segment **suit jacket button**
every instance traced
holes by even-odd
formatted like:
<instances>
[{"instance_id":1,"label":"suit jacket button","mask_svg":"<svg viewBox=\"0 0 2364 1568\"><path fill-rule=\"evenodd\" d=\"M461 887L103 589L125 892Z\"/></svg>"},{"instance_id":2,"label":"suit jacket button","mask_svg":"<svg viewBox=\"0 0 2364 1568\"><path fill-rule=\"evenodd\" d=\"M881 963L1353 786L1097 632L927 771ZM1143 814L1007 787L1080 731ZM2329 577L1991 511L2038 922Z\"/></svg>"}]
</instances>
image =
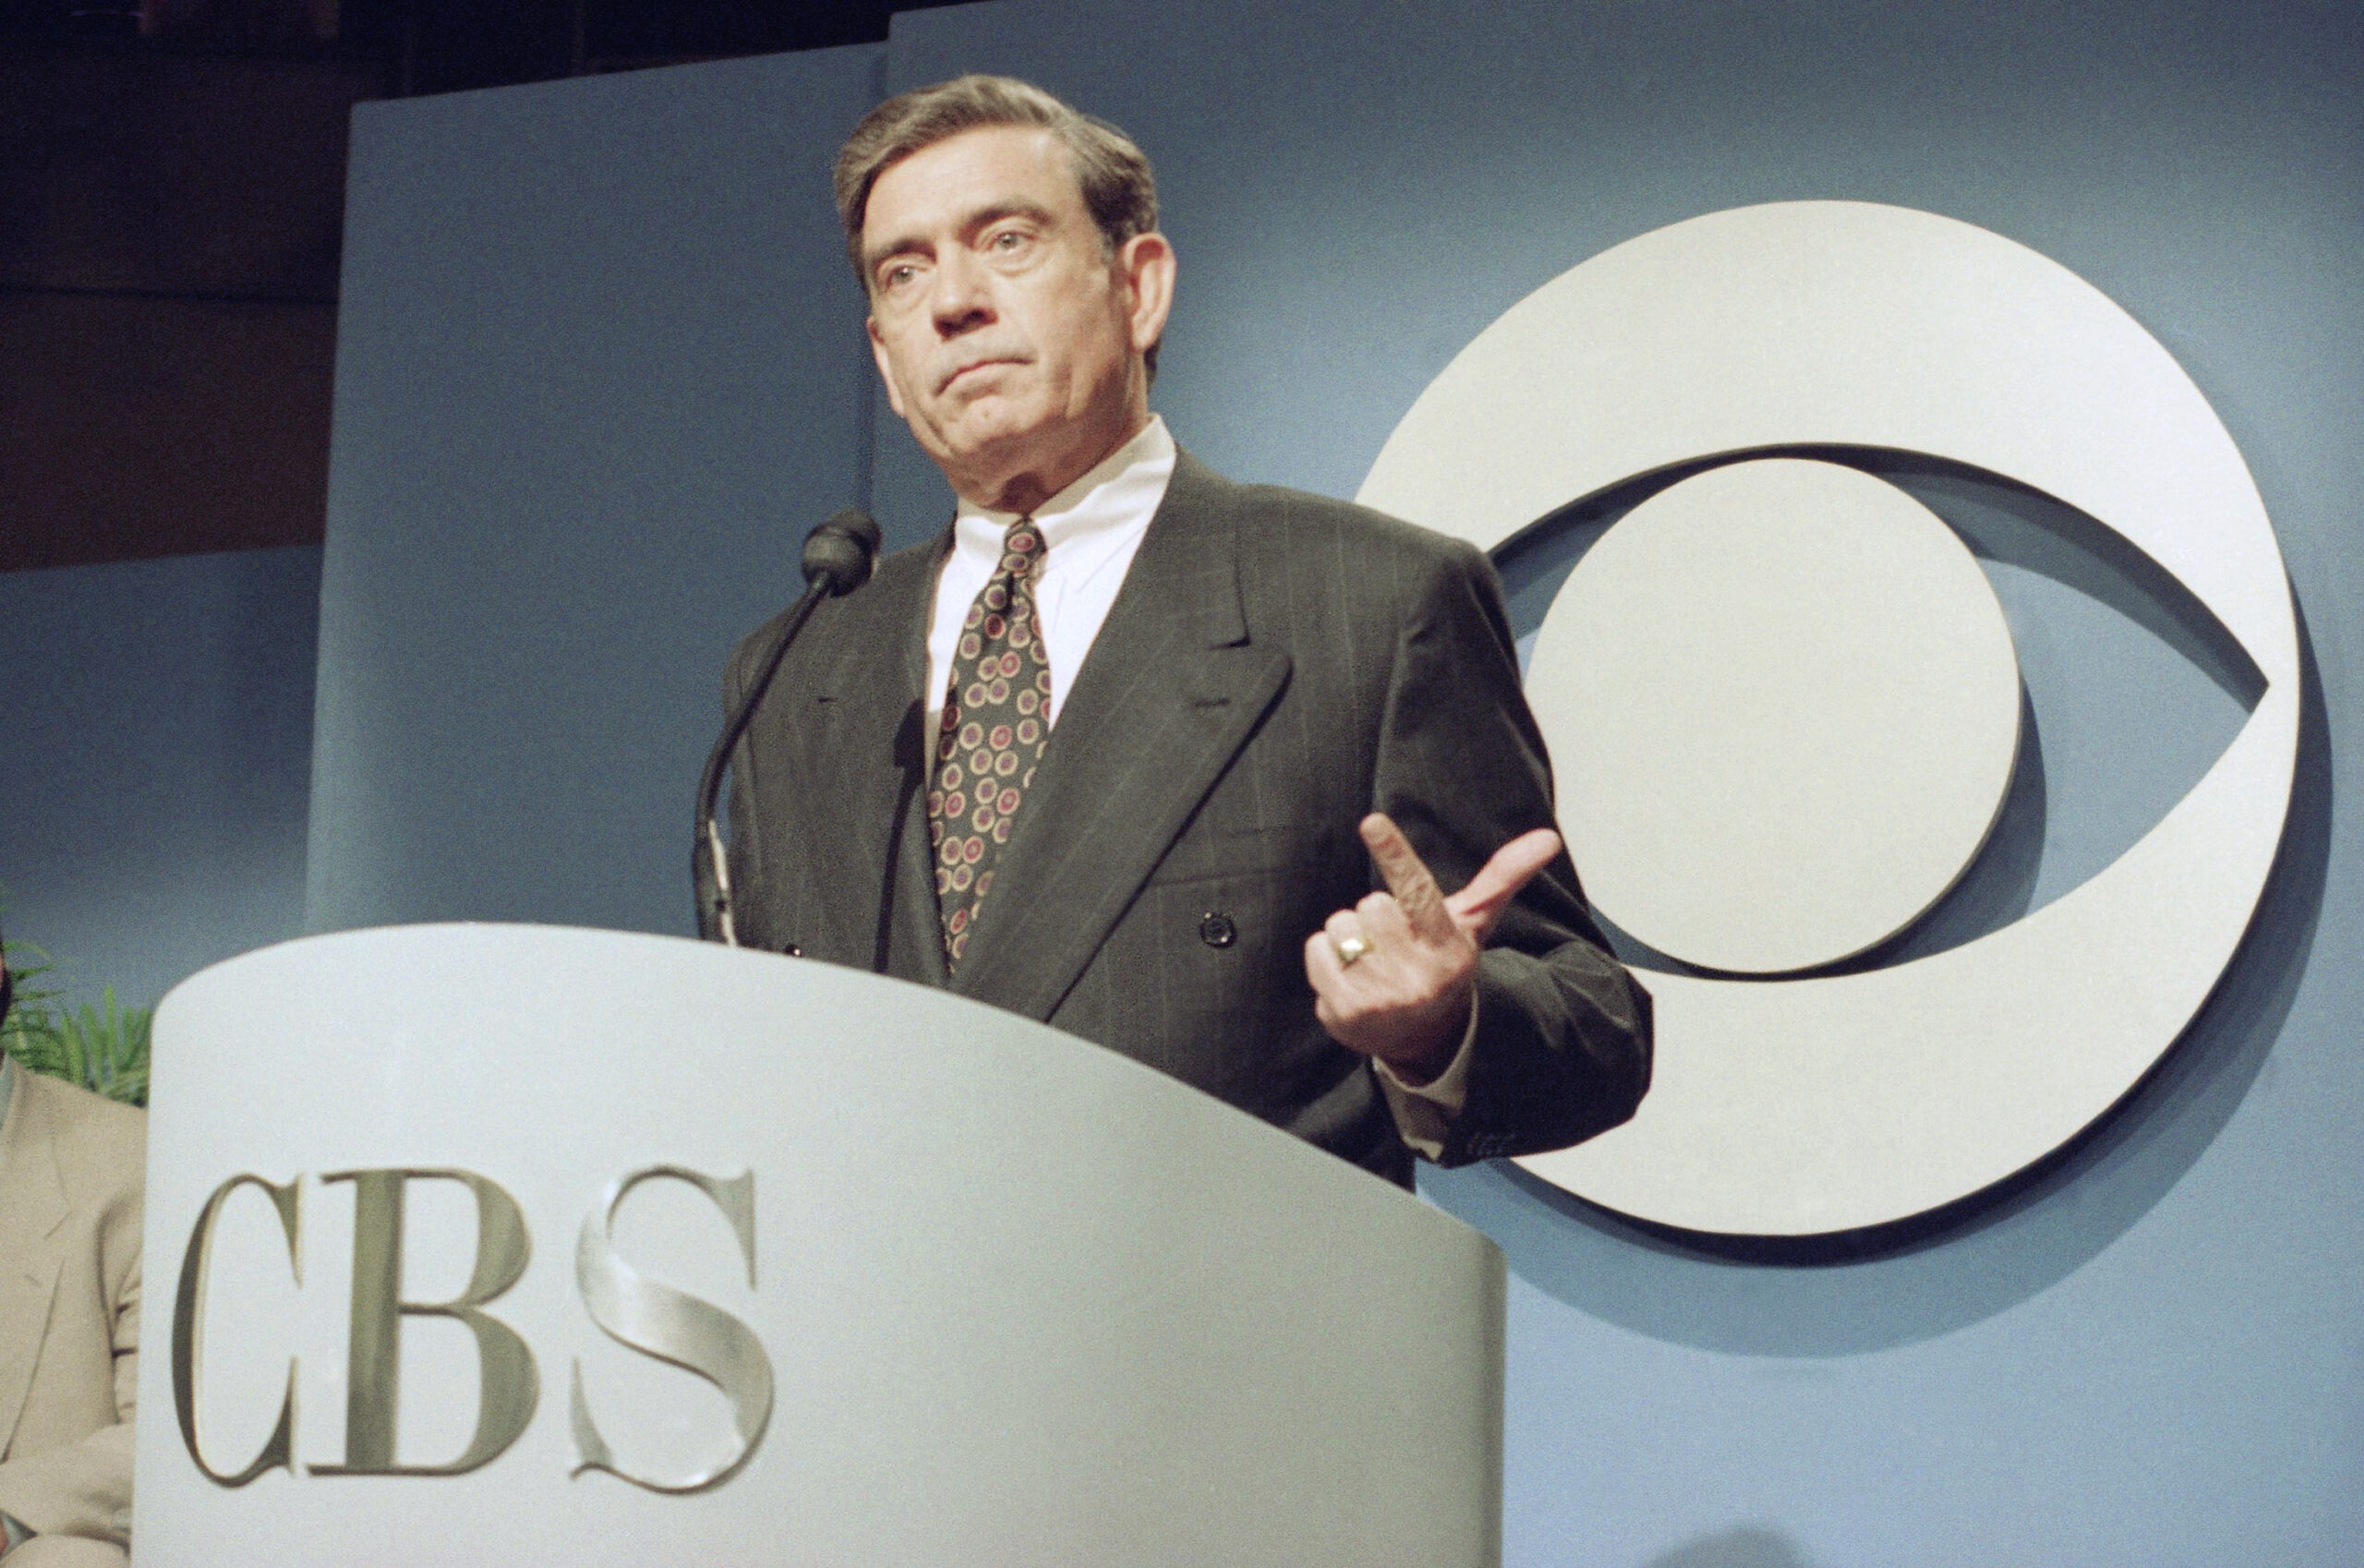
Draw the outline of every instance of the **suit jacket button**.
<instances>
[{"instance_id":1,"label":"suit jacket button","mask_svg":"<svg viewBox=\"0 0 2364 1568\"><path fill-rule=\"evenodd\" d=\"M1199 926L1200 938L1210 947L1224 948L1232 946L1236 938L1236 927L1230 916L1218 912L1208 912L1202 918Z\"/></svg>"}]
</instances>

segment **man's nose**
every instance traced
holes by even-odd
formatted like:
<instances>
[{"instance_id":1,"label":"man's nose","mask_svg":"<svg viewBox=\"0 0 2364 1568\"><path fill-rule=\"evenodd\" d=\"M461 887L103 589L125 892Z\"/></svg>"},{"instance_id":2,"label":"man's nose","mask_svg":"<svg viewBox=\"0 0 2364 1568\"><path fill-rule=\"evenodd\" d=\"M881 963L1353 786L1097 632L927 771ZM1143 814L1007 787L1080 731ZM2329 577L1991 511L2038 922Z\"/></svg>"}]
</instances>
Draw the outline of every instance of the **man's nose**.
<instances>
[{"instance_id":1,"label":"man's nose","mask_svg":"<svg viewBox=\"0 0 2364 1568\"><path fill-rule=\"evenodd\" d=\"M990 280L984 268L963 250L956 248L937 264L931 304L932 311L940 334L952 337L993 320Z\"/></svg>"}]
</instances>

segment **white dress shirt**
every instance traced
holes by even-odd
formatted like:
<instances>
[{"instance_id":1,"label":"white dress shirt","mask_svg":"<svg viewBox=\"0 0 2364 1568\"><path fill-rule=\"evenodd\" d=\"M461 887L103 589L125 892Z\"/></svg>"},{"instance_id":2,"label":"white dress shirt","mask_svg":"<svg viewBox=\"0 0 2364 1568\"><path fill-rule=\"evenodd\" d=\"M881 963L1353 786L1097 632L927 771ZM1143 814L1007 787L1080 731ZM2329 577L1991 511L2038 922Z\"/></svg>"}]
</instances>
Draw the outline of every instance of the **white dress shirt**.
<instances>
[{"instance_id":1,"label":"white dress shirt","mask_svg":"<svg viewBox=\"0 0 2364 1568\"><path fill-rule=\"evenodd\" d=\"M1077 673L1116 597L1173 473L1176 449L1161 417L1153 416L1140 433L1031 513L1046 549L1032 586L1038 629L1051 667L1051 693L1046 722L1054 726ZM1004 551L1004 539L1021 514L989 511L962 499L954 525L954 544L939 573L929 639L928 726L933 736L947 689L951 665L968 609L993 576Z\"/></svg>"},{"instance_id":2,"label":"white dress shirt","mask_svg":"<svg viewBox=\"0 0 2364 1568\"><path fill-rule=\"evenodd\" d=\"M1176 448L1161 416L1153 416L1140 432L1030 513L1045 544L1032 586L1038 629L1050 664L1051 691L1045 723L1054 726L1069 690L1119 591L1174 472ZM938 573L928 643L926 755L933 756L951 667L968 610L998 568L1007 533L1022 514L992 511L961 499L955 517L953 544ZM1374 1062L1381 1086L1406 1145L1433 1159L1440 1155L1450 1120L1465 1103L1470 1051L1477 1024L1475 1002L1461 1046L1444 1072L1426 1085L1406 1085L1385 1063Z\"/></svg>"}]
</instances>

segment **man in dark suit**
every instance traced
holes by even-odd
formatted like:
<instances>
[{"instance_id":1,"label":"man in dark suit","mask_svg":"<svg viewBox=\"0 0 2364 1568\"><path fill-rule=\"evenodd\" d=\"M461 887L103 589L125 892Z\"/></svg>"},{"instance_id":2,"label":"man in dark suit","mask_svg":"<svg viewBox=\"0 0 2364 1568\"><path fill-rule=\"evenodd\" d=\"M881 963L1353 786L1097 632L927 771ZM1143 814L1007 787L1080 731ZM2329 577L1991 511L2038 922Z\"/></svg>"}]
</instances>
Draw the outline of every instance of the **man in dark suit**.
<instances>
[{"instance_id":1,"label":"man in dark suit","mask_svg":"<svg viewBox=\"0 0 2364 1568\"><path fill-rule=\"evenodd\" d=\"M1120 1050L1405 1185L1415 1150L1444 1164L1566 1145L1625 1119L1648 1081L1648 997L1603 950L1554 831L1542 742L1523 701L1498 582L1468 546L1318 496L1227 482L1177 450L1147 399L1176 274L1145 159L1128 139L1023 83L973 76L900 96L872 112L839 154L838 196L889 398L961 501L950 536L885 560L870 586L822 608L790 655L735 760L731 855L742 931L753 942L950 988ZM734 703L777 626L742 643L727 682Z\"/></svg>"}]
</instances>

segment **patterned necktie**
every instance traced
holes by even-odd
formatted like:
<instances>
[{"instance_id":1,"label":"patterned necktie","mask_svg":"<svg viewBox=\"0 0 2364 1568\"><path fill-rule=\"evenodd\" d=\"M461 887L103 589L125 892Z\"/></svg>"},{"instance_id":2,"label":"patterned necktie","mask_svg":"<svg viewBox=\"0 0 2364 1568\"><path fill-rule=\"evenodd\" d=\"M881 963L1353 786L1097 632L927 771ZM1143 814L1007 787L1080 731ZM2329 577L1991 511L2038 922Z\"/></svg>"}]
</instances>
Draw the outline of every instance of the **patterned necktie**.
<instances>
[{"instance_id":1,"label":"patterned necktie","mask_svg":"<svg viewBox=\"0 0 2364 1568\"><path fill-rule=\"evenodd\" d=\"M982 902L992 887L995 866L1033 776L1047 737L1051 680L1048 657L1038 630L1031 584L1046 552L1043 537L1031 518L1021 518L1008 532L996 571L967 613L950 670L936 748L936 772L928 797L936 887L948 969L957 969Z\"/></svg>"}]
</instances>

